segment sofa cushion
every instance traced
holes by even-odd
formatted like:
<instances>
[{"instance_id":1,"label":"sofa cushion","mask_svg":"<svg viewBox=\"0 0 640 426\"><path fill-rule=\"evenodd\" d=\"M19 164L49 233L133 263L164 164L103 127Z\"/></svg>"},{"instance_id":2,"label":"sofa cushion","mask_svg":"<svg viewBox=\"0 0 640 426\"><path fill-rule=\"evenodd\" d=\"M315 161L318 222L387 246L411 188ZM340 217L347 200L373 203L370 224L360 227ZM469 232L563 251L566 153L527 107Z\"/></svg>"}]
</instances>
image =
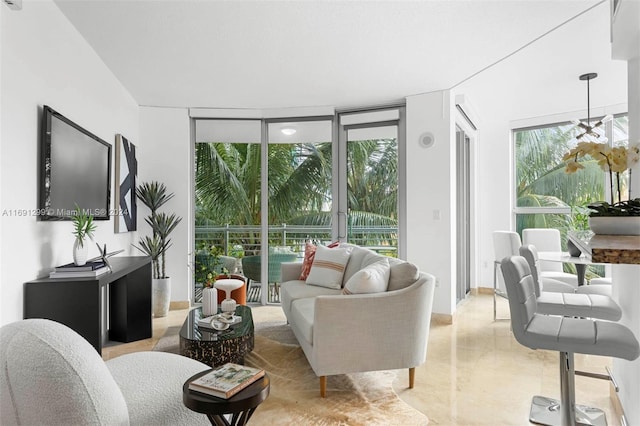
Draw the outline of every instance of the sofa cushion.
<instances>
[{"instance_id":1,"label":"sofa cushion","mask_svg":"<svg viewBox=\"0 0 640 426\"><path fill-rule=\"evenodd\" d=\"M307 242L305 246L305 250L302 268L301 273L299 277L300 280L306 280L310 272L311 267L315 257L316 249L316 245L312 244L311 242ZM332 248L339 246L339 242L335 242L328 245L327 247Z\"/></svg>"},{"instance_id":2,"label":"sofa cushion","mask_svg":"<svg viewBox=\"0 0 640 426\"><path fill-rule=\"evenodd\" d=\"M409 262L403 261L396 259L392 259L390 262L390 273L387 291L398 290L409 286L417 281L419 276L419 272L417 266Z\"/></svg>"},{"instance_id":3,"label":"sofa cushion","mask_svg":"<svg viewBox=\"0 0 640 426\"><path fill-rule=\"evenodd\" d=\"M313 325L315 304L315 300L314 296L309 298L299 299L292 302L292 306L291 315L292 317L290 322L296 326L306 341L311 345L313 344Z\"/></svg>"},{"instance_id":4,"label":"sofa cushion","mask_svg":"<svg viewBox=\"0 0 640 426\"><path fill-rule=\"evenodd\" d=\"M386 292L389 280L390 270L388 259L385 258L365 267L353 275L345 284L343 291L344 294L354 294L373 293Z\"/></svg>"},{"instance_id":5,"label":"sofa cushion","mask_svg":"<svg viewBox=\"0 0 640 426\"><path fill-rule=\"evenodd\" d=\"M307 284L337 289L342 288L343 277L346 265L349 261L351 250L350 248L330 248L323 246L316 247L316 254L308 277L306 281Z\"/></svg>"},{"instance_id":6,"label":"sofa cushion","mask_svg":"<svg viewBox=\"0 0 640 426\"><path fill-rule=\"evenodd\" d=\"M299 299L313 297L321 295L334 295L342 293L341 289L332 289L318 286L308 285L303 281L299 280L283 282L280 287L281 297L281 303L284 311L287 313L291 311L291 306L292 302Z\"/></svg>"}]
</instances>

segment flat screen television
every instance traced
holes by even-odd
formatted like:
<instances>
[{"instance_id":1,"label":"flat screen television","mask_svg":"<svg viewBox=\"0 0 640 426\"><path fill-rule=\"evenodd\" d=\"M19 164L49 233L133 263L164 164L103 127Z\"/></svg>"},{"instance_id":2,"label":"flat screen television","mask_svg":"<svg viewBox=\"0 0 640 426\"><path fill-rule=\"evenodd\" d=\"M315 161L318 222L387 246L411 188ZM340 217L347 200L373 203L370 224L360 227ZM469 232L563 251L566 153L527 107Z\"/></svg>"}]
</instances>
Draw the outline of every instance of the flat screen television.
<instances>
[{"instance_id":1,"label":"flat screen television","mask_svg":"<svg viewBox=\"0 0 640 426\"><path fill-rule=\"evenodd\" d=\"M97 220L109 220L111 153L111 145L73 122L51 108L45 105L43 109L41 143L41 170L39 194L39 219L44 220L71 220L77 205L82 211L92 215Z\"/></svg>"}]
</instances>

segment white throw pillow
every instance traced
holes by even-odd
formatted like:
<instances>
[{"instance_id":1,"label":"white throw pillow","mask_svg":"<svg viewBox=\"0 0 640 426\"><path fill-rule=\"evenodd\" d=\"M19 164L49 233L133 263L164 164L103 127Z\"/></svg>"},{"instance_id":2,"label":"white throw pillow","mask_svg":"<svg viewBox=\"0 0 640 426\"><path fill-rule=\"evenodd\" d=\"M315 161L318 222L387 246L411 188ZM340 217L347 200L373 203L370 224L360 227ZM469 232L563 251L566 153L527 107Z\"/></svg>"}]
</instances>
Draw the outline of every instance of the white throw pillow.
<instances>
[{"instance_id":1,"label":"white throw pillow","mask_svg":"<svg viewBox=\"0 0 640 426\"><path fill-rule=\"evenodd\" d=\"M317 246L315 256L308 276L306 280L307 284L325 287L339 290L342 286L342 281L346 265L349 260L351 249L343 248L330 248L320 245Z\"/></svg>"},{"instance_id":2,"label":"white throw pillow","mask_svg":"<svg viewBox=\"0 0 640 426\"><path fill-rule=\"evenodd\" d=\"M362 269L354 274L346 283L343 290L343 294L355 294L372 293L385 292L387 289L390 273L390 267L388 259L382 259Z\"/></svg>"}]
</instances>

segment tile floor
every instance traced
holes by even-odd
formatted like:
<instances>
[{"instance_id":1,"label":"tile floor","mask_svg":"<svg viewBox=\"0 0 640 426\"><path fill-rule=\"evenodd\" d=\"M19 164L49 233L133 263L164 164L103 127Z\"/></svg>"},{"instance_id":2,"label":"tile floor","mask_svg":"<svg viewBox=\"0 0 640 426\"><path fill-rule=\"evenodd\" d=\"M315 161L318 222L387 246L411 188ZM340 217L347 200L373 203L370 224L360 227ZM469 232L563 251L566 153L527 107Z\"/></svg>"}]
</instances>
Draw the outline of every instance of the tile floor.
<instances>
[{"instance_id":1,"label":"tile floor","mask_svg":"<svg viewBox=\"0 0 640 426\"><path fill-rule=\"evenodd\" d=\"M411 390L407 389L408 375L406 371L399 371L394 387L400 398L429 417L431 425L528 425L529 404L533 394L559 398L558 354L554 352L530 350L518 344L511 334L509 321L493 321L491 295L480 294L471 296L459 305L454 325L432 324L427 355L427 362L416 370L416 387ZM153 319L153 337L142 341L111 346L103 349L103 358L108 359L127 353L152 349L168 327L181 325L188 310L170 311L167 317ZM592 405L605 410L609 424L615 426L620 424L613 414L613 405L609 399L609 382L576 376L576 400L578 404ZM610 358L576 355L576 369L605 374L604 367L610 365ZM254 321L272 321L279 318L285 321L280 306L252 306ZM499 300L499 317L508 317L508 306L506 300Z\"/></svg>"}]
</instances>

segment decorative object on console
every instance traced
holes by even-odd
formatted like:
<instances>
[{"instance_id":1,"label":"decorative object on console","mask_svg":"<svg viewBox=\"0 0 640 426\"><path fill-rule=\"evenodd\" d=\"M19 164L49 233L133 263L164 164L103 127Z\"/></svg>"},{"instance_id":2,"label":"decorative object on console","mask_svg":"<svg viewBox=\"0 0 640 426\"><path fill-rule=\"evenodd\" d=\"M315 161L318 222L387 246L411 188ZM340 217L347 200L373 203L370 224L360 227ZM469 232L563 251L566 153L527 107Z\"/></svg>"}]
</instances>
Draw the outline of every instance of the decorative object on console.
<instances>
[{"instance_id":1,"label":"decorative object on console","mask_svg":"<svg viewBox=\"0 0 640 426\"><path fill-rule=\"evenodd\" d=\"M157 317L164 317L168 314L171 291L171 279L166 274L166 252L171 245L169 235L183 219L174 213L170 214L164 213L158 213L158 209L173 197L174 193L168 193L165 184L154 181L149 183L144 183L136 188L136 196L150 209L151 213L145 220L151 227L153 231L152 237L146 236L139 241L139 246L133 246L151 257L153 266L152 295L153 314Z\"/></svg>"},{"instance_id":2,"label":"decorative object on console","mask_svg":"<svg viewBox=\"0 0 640 426\"><path fill-rule=\"evenodd\" d=\"M234 312L236 308L237 304L235 300L231 298L231 292L241 287L245 284L243 280L237 279L219 279L215 281L214 286L217 289L224 290L226 293L226 297L221 303L221 308L222 312Z\"/></svg>"},{"instance_id":3,"label":"decorative object on console","mask_svg":"<svg viewBox=\"0 0 640 426\"><path fill-rule=\"evenodd\" d=\"M88 252L88 245L84 243L87 238L92 239L96 226L93 222L93 216L90 214L80 209L76 203L75 213L72 218L74 229L73 234L76 237L73 248L73 255L74 263L78 266L82 266L87 262Z\"/></svg>"},{"instance_id":4,"label":"decorative object on console","mask_svg":"<svg viewBox=\"0 0 640 426\"><path fill-rule=\"evenodd\" d=\"M111 265L108 259L113 256L118 254L124 251L123 249L117 250L109 253L107 250L106 244L105 243L102 249L96 241L96 245L100 253L101 254L97 257L90 260L91 261L95 261L99 259L111 272Z\"/></svg>"},{"instance_id":5,"label":"decorative object on console","mask_svg":"<svg viewBox=\"0 0 640 426\"><path fill-rule=\"evenodd\" d=\"M137 220L136 185L137 163L135 152L135 145L128 140L121 134L116 134L115 159L115 212L114 225L116 233L135 231L137 228Z\"/></svg>"},{"instance_id":6,"label":"decorative object on console","mask_svg":"<svg viewBox=\"0 0 640 426\"><path fill-rule=\"evenodd\" d=\"M310 272L306 280L307 284L336 289L340 289L342 286L343 275L351 253L351 248L340 248L342 247L330 248L321 245L317 246L315 255Z\"/></svg>"}]
</instances>

